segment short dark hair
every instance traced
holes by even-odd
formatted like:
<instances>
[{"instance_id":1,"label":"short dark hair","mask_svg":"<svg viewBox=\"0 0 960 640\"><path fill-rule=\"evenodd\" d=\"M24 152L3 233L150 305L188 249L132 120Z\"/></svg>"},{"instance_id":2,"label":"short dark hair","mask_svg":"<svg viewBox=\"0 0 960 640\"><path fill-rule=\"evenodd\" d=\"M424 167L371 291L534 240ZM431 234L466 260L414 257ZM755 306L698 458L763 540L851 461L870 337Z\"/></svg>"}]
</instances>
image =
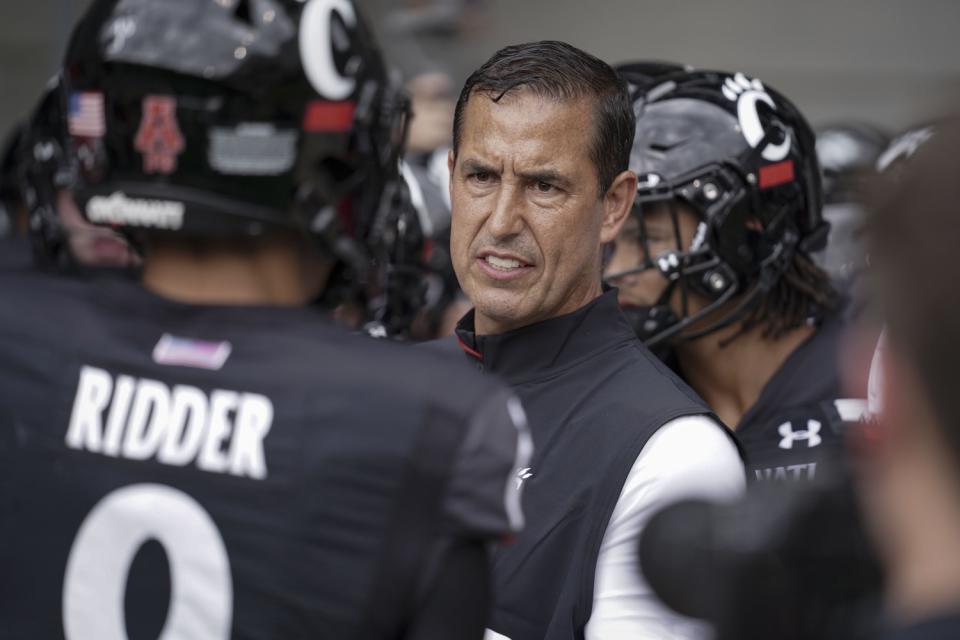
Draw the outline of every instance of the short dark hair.
<instances>
[{"instance_id":1,"label":"short dark hair","mask_svg":"<svg viewBox=\"0 0 960 640\"><path fill-rule=\"evenodd\" d=\"M454 118L453 147L454 156L458 153L466 104L475 93L487 93L495 103L512 91L523 88L540 96L562 101L593 97L596 104L595 132L591 155L598 174L599 195L605 194L618 174L628 169L631 149L635 132L635 117L625 81L605 62L564 42L541 41L505 47L498 51L468 78L457 101Z\"/></svg>"},{"instance_id":2,"label":"short dark hair","mask_svg":"<svg viewBox=\"0 0 960 640\"><path fill-rule=\"evenodd\" d=\"M886 175L891 182L873 189L875 202L868 220L868 243L871 266L876 269L880 305L891 341L910 359L917 370L945 440L951 451L956 465L960 467L960 400L956 388L956 370L960 355L960 307L957 303L956 285L960 278L960 266L956 248L960 225L960 167L960 118L941 121L935 126L933 137L922 145L892 176Z\"/></svg>"}]
</instances>

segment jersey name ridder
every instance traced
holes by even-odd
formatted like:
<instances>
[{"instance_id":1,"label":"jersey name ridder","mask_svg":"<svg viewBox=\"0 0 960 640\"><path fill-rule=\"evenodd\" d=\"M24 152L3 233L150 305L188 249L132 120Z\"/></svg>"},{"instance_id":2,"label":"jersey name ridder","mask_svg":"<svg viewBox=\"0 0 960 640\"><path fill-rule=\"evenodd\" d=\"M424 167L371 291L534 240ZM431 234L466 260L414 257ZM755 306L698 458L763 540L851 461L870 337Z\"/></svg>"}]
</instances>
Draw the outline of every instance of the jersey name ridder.
<instances>
[{"instance_id":1,"label":"jersey name ridder","mask_svg":"<svg viewBox=\"0 0 960 640\"><path fill-rule=\"evenodd\" d=\"M215 389L208 395L196 387L184 385L169 386L160 381L123 375L113 376L105 370L83 365L65 440L68 447L109 456L138 460L154 459L163 464L185 466L193 462L201 470L259 479L268 477L263 441L270 430L274 414L273 404L268 397L259 394Z\"/></svg>"}]
</instances>

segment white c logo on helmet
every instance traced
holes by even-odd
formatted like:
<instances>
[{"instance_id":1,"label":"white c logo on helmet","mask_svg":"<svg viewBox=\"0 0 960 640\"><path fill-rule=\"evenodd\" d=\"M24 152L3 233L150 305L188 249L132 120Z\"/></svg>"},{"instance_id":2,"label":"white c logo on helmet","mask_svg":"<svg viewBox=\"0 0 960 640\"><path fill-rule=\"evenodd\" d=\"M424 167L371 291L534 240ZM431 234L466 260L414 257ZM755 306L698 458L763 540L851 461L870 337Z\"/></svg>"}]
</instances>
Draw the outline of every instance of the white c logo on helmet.
<instances>
[{"instance_id":1,"label":"white c logo on helmet","mask_svg":"<svg viewBox=\"0 0 960 640\"><path fill-rule=\"evenodd\" d=\"M307 78L318 94L330 100L342 100L348 98L354 91L357 82L352 78L346 77L337 69L333 56L334 37L332 19L335 11L348 27L355 27L357 23L356 14L351 0L309 0L302 13L299 37L299 46L302 65Z\"/></svg>"},{"instance_id":2,"label":"white c logo on helmet","mask_svg":"<svg viewBox=\"0 0 960 640\"><path fill-rule=\"evenodd\" d=\"M722 87L722 91L725 97L737 103L738 118L742 133L748 144L755 149L762 140L765 133L757 109L758 101L766 104L772 109L776 110L776 105L759 80L755 79L751 80L738 72L734 77L726 79ZM786 134L783 141L777 145L770 143L765 146L761 154L764 159L771 162L783 160L789 153L791 146L791 135Z\"/></svg>"}]
</instances>

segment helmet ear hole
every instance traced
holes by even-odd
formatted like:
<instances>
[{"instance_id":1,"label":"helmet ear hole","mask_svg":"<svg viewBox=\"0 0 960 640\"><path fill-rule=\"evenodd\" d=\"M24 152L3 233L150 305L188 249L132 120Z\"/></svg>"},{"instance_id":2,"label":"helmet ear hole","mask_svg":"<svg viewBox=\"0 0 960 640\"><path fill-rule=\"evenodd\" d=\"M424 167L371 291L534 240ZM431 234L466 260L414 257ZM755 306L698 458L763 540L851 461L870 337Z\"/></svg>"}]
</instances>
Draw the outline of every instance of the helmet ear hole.
<instances>
[{"instance_id":1,"label":"helmet ear hole","mask_svg":"<svg viewBox=\"0 0 960 640\"><path fill-rule=\"evenodd\" d=\"M732 286L736 283L736 276L728 266L721 264L705 273L702 278L702 283L703 291L708 294L710 298L715 299L719 297Z\"/></svg>"},{"instance_id":2,"label":"helmet ear hole","mask_svg":"<svg viewBox=\"0 0 960 640\"><path fill-rule=\"evenodd\" d=\"M777 118L771 118L768 131L769 139L769 144L778 145L784 142L789 134L787 127Z\"/></svg>"},{"instance_id":3,"label":"helmet ear hole","mask_svg":"<svg viewBox=\"0 0 960 640\"><path fill-rule=\"evenodd\" d=\"M234 10L234 15L236 19L243 22L252 27L253 26L252 14L250 6L250 0L238 0L237 4Z\"/></svg>"},{"instance_id":4,"label":"helmet ear hole","mask_svg":"<svg viewBox=\"0 0 960 640\"><path fill-rule=\"evenodd\" d=\"M319 161L318 166L326 175L330 177L331 181L337 184L342 184L348 181L353 177L355 170L352 166L339 158L328 156Z\"/></svg>"}]
</instances>

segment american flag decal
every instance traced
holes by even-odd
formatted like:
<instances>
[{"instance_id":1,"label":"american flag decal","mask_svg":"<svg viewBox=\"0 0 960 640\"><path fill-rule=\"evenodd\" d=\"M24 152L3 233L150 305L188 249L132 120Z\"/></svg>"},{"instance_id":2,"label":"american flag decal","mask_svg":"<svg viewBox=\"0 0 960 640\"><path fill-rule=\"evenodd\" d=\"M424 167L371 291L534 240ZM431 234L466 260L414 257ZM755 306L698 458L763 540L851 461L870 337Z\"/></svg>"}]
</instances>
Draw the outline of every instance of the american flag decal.
<instances>
[{"instance_id":1,"label":"american flag decal","mask_svg":"<svg viewBox=\"0 0 960 640\"><path fill-rule=\"evenodd\" d=\"M182 366L212 370L220 370L232 352L232 345L226 341L218 342L179 337L169 334L163 334L153 351L153 361L158 364L172 366Z\"/></svg>"},{"instance_id":2,"label":"american flag decal","mask_svg":"<svg viewBox=\"0 0 960 640\"><path fill-rule=\"evenodd\" d=\"M76 137L99 138L105 135L104 97L101 92L74 92L69 97L67 122L69 133Z\"/></svg>"}]
</instances>

